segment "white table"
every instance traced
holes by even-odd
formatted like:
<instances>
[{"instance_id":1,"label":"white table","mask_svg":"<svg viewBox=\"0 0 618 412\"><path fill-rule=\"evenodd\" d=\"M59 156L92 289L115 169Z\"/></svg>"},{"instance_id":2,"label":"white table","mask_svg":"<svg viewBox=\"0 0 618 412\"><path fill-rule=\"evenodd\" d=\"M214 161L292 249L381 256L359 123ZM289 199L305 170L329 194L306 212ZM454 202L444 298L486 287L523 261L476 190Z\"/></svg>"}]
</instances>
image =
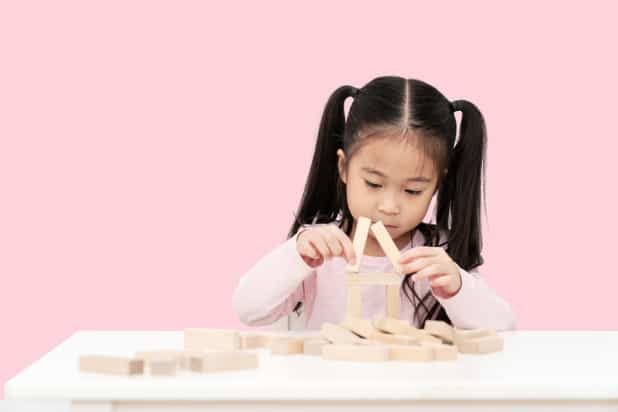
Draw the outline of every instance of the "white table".
<instances>
[{"instance_id":1,"label":"white table","mask_svg":"<svg viewBox=\"0 0 618 412\"><path fill-rule=\"evenodd\" d=\"M272 355L265 349L259 349L260 363L259 369L208 374L183 371L174 377L154 377L150 375L123 377L79 373L78 368L79 355L89 353L133 355L135 351L166 348L182 348L183 332L119 331L79 331L6 383L4 396L7 400L30 399L69 400L73 410L121 411L168 410L183 411L212 409L243 410L285 409L294 411L339 409L349 411L381 410L385 409L413 411L430 409L443 411L460 410L471 411L500 409L513 411L528 410L618 410L618 331L518 331L501 333L505 338L504 352L482 355L460 355L456 361L424 363L389 362L374 364L328 361L305 355L283 356Z\"/></svg>"}]
</instances>

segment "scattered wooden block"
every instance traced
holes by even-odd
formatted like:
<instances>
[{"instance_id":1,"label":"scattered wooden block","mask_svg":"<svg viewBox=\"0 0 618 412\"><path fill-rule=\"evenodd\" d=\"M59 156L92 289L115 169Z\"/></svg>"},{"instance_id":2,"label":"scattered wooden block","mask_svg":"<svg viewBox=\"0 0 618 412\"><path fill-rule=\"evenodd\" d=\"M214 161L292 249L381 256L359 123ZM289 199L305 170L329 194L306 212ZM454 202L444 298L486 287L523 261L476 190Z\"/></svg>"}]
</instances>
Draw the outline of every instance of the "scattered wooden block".
<instances>
[{"instance_id":1,"label":"scattered wooden block","mask_svg":"<svg viewBox=\"0 0 618 412\"><path fill-rule=\"evenodd\" d=\"M391 317L377 316L373 318L372 323L375 328L383 332L404 336L414 337L418 343L424 342L440 344L443 341L430 335L423 330L413 327L408 321Z\"/></svg>"},{"instance_id":2,"label":"scattered wooden block","mask_svg":"<svg viewBox=\"0 0 618 412\"><path fill-rule=\"evenodd\" d=\"M150 375L161 376L168 376L175 375L178 367L178 361L176 358L172 358L164 359L160 358L151 360L148 364L150 371Z\"/></svg>"},{"instance_id":3,"label":"scattered wooden block","mask_svg":"<svg viewBox=\"0 0 618 412\"><path fill-rule=\"evenodd\" d=\"M322 356L322 350L324 346L330 343L328 340L320 338L315 338L311 339L308 339L303 342L303 354L311 356Z\"/></svg>"},{"instance_id":4,"label":"scattered wooden block","mask_svg":"<svg viewBox=\"0 0 618 412\"><path fill-rule=\"evenodd\" d=\"M487 336L495 336L496 334L495 330L485 329L478 329L466 330L454 328L454 342L457 346L459 342L460 342L465 340Z\"/></svg>"},{"instance_id":5,"label":"scattered wooden block","mask_svg":"<svg viewBox=\"0 0 618 412\"><path fill-rule=\"evenodd\" d=\"M399 263L399 261L401 254L398 248L393 240L382 222L379 221L374 224L370 226L370 228L381 247L391 262L396 272L400 274L402 273L401 266Z\"/></svg>"},{"instance_id":6,"label":"scattered wooden block","mask_svg":"<svg viewBox=\"0 0 618 412\"><path fill-rule=\"evenodd\" d=\"M82 355L79 360L79 369L83 372L90 372L107 374L128 375L133 375L142 374L144 370L144 361L140 359L133 359L126 357L99 355Z\"/></svg>"},{"instance_id":7,"label":"scattered wooden block","mask_svg":"<svg viewBox=\"0 0 618 412\"><path fill-rule=\"evenodd\" d=\"M498 335L490 335L481 337L468 339L458 342L457 347L459 352L469 354L483 354L502 351L504 347L504 341L502 336Z\"/></svg>"},{"instance_id":8,"label":"scattered wooden block","mask_svg":"<svg viewBox=\"0 0 618 412\"><path fill-rule=\"evenodd\" d=\"M321 332L321 336L325 339L333 343L338 344L374 344L366 340L357 335L348 329L342 326L331 323L326 322L322 324Z\"/></svg>"},{"instance_id":9,"label":"scattered wooden block","mask_svg":"<svg viewBox=\"0 0 618 412\"><path fill-rule=\"evenodd\" d=\"M304 350L303 339L287 337L273 339L270 344L271 353L277 355L285 355L302 354Z\"/></svg>"},{"instance_id":10,"label":"scattered wooden block","mask_svg":"<svg viewBox=\"0 0 618 412\"><path fill-rule=\"evenodd\" d=\"M452 326L443 321L427 320L425 323L424 330L428 333L435 336L439 337L440 339L449 343L454 343L454 330Z\"/></svg>"},{"instance_id":11,"label":"scattered wooden block","mask_svg":"<svg viewBox=\"0 0 618 412\"><path fill-rule=\"evenodd\" d=\"M434 359L434 351L429 347L418 345L387 345L390 360L395 360L411 362L428 362Z\"/></svg>"},{"instance_id":12,"label":"scattered wooden block","mask_svg":"<svg viewBox=\"0 0 618 412\"><path fill-rule=\"evenodd\" d=\"M388 349L382 345L367 345L345 344L329 344L322 347L322 358L326 360L335 360L361 362L382 362L388 360Z\"/></svg>"},{"instance_id":13,"label":"scattered wooden block","mask_svg":"<svg viewBox=\"0 0 618 412\"><path fill-rule=\"evenodd\" d=\"M397 344L401 344L403 345L416 343L417 339L411 336L394 335L381 332L374 327L372 321L348 316L343 322L343 326L358 335L362 336L368 340L382 343Z\"/></svg>"},{"instance_id":14,"label":"scattered wooden block","mask_svg":"<svg viewBox=\"0 0 618 412\"><path fill-rule=\"evenodd\" d=\"M456 346L439 343L421 342L421 346L429 348L432 352L433 360L436 361L448 361L457 359L458 351Z\"/></svg>"},{"instance_id":15,"label":"scattered wooden block","mask_svg":"<svg viewBox=\"0 0 618 412\"><path fill-rule=\"evenodd\" d=\"M399 274L387 272L368 272L366 273L348 273L346 276L346 282L348 286L356 286L379 285L389 286L390 285L395 285L400 286L402 282L402 278Z\"/></svg>"},{"instance_id":16,"label":"scattered wooden block","mask_svg":"<svg viewBox=\"0 0 618 412\"><path fill-rule=\"evenodd\" d=\"M356 260L355 265L347 265L346 271L351 272L358 272L360 268L361 259L364 251L371 221L369 218L364 217L360 217L357 219L357 223L353 239L353 247L355 252Z\"/></svg>"},{"instance_id":17,"label":"scattered wooden block","mask_svg":"<svg viewBox=\"0 0 618 412\"><path fill-rule=\"evenodd\" d=\"M241 349L246 350L268 347L269 337L262 334L252 333L248 333L250 334L245 334L240 336L240 345Z\"/></svg>"},{"instance_id":18,"label":"scattered wooden block","mask_svg":"<svg viewBox=\"0 0 618 412\"><path fill-rule=\"evenodd\" d=\"M190 357L190 370L197 372L210 372L233 371L247 369L253 369L258 368L259 364L258 355L254 352L232 351L219 351L217 352L205 353L203 356Z\"/></svg>"},{"instance_id":19,"label":"scattered wooden block","mask_svg":"<svg viewBox=\"0 0 618 412\"><path fill-rule=\"evenodd\" d=\"M240 350L241 346L240 339L240 335L238 331L215 329L191 328L184 330L184 349L190 351L197 351L206 349L229 350Z\"/></svg>"}]
</instances>

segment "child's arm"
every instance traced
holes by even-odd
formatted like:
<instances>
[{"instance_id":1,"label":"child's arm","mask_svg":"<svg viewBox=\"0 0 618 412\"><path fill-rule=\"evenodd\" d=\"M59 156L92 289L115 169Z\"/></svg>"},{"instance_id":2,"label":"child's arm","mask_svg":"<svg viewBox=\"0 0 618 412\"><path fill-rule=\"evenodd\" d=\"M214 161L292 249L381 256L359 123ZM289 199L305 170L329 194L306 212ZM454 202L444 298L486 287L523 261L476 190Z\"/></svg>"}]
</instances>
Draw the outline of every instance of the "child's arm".
<instances>
[{"instance_id":1,"label":"child's arm","mask_svg":"<svg viewBox=\"0 0 618 412\"><path fill-rule=\"evenodd\" d=\"M435 297L445 309L454 326L463 329L470 329L485 328L497 330L514 330L516 326L516 318L511 305L499 296L485 282L477 268L467 272L457 265L460 271L462 283L460 290L453 297L445 298L435 295Z\"/></svg>"},{"instance_id":2,"label":"child's arm","mask_svg":"<svg viewBox=\"0 0 618 412\"><path fill-rule=\"evenodd\" d=\"M296 244L298 235L306 225L300 228L295 235L278 246L262 258L244 275L240 279L233 296L233 305L239 319L245 324L252 326L265 325L270 324L292 312L298 302L306 302L308 298L307 293L311 293L311 288L303 287L303 283L313 274L315 276L315 269L307 265L298 252Z\"/></svg>"}]
</instances>

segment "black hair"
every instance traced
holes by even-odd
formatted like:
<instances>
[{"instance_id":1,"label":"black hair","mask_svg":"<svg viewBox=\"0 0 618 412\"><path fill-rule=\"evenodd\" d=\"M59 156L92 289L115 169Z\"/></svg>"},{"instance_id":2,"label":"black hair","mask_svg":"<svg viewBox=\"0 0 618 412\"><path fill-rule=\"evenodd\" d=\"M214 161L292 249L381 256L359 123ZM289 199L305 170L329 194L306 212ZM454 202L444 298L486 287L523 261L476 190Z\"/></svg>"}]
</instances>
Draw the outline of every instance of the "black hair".
<instances>
[{"instance_id":1,"label":"black hair","mask_svg":"<svg viewBox=\"0 0 618 412\"><path fill-rule=\"evenodd\" d=\"M302 198L287 238L293 237L300 227L308 224L337 222L339 227L350 237L354 220L348 207L345 184L339 176L336 151L341 148L346 155L347 166L356 151L374 135L384 136L383 132L392 129L413 131L434 163L437 171L448 170L445 174L439 172L435 224L422 222L415 228L423 234L426 246L445 246L450 257L464 270L470 270L483 264L480 210L481 200L481 186L485 197L486 128L484 119L479 109L467 100L450 101L434 87L420 80L391 76L382 76L374 79L360 89L347 85L337 88L330 96L323 111L312 162ZM401 288L414 307L414 315L422 329L427 319L435 318L452 324L441 304L437 301L429 309L425 302L432 293L428 292L422 299L417 294L410 273L405 276ZM354 97L346 120L344 110L344 103L348 97ZM459 137L456 142L457 122L454 113L461 110ZM447 234L445 242L439 244L442 232ZM421 321L419 307L423 307L425 315Z\"/></svg>"}]
</instances>

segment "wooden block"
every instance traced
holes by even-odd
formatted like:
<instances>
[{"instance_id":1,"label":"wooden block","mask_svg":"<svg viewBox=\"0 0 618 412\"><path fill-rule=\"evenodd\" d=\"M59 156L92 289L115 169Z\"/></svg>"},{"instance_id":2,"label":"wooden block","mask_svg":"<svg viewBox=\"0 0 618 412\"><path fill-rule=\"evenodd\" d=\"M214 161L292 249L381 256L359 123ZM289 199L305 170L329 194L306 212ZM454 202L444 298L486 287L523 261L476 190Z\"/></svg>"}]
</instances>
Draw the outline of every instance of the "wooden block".
<instances>
[{"instance_id":1,"label":"wooden block","mask_svg":"<svg viewBox=\"0 0 618 412\"><path fill-rule=\"evenodd\" d=\"M322 348L326 345L330 343L327 339L315 338L313 339L308 339L303 342L303 352L305 355L316 356L322 356Z\"/></svg>"},{"instance_id":2,"label":"wooden block","mask_svg":"<svg viewBox=\"0 0 618 412\"><path fill-rule=\"evenodd\" d=\"M425 342L438 344L443 342L439 339L434 337L426 333L424 330L416 328L409 324L409 322L405 320L392 318L393 317L376 316L372 321L375 328L381 331L394 334L413 337L416 339L416 343Z\"/></svg>"},{"instance_id":3,"label":"wooden block","mask_svg":"<svg viewBox=\"0 0 618 412\"><path fill-rule=\"evenodd\" d=\"M302 354L304 350L303 339L287 337L280 337L272 340L269 345L271 350L271 353L277 355L285 355Z\"/></svg>"},{"instance_id":4,"label":"wooden block","mask_svg":"<svg viewBox=\"0 0 618 412\"><path fill-rule=\"evenodd\" d=\"M173 358L164 359L160 358L151 360L148 364L150 371L150 375L163 376L168 376L175 375L178 367L178 359Z\"/></svg>"},{"instance_id":5,"label":"wooden block","mask_svg":"<svg viewBox=\"0 0 618 412\"><path fill-rule=\"evenodd\" d=\"M371 221L369 218L360 216L357 220L357 224L352 242L356 258L356 261L354 265L347 265L346 271L351 272L358 272L360 268L361 260L365 247Z\"/></svg>"},{"instance_id":6,"label":"wooden block","mask_svg":"<svg viewBox=\"0 0 618 412\"><path fill-rule=\"evenodd\" d=\"M326 322L322 324L321 333L321 337L333 343L338 344L374 344L360 337L348 329L342 326L331 323Z\"/></svg>"},{"instance_id":7,"label":"wooden block","mask_svg":"<svg viewBox=\"0 0 618 412\"><path fill-rule=\"evenodd\" d=\"M382 362L388 360L388 349L382 345L367 345L345 344L329 344L322 347L322 358L328 360L335 360L361 362Z\"/></svg>"},{"instance_id":8,"label":"wooden block","mask_svg":"<svg viewBox=\"0 0 618 412\"><path fill-rule=\"evenodd\" d=\"M268 346L269 337L265 335L261 334L253 333L248 334L240 335L241 349L246 350L252 349L263 348Z\"/></svg>"},{"instance_id":9,"label":"wooden block","mask_svg":"<svg viewBox=\"0 0 618 412\"><path fill-rule=\"evenodd\" d=\"M378 222L370 226L371 230L384 252L391 262L396 272L400 274L402 273L401 268L399 261L401 254L398 248L393 240L382 222L378 220Z\"/></svg>"},{"instance_id":10,"label":"wooden block","mask_svg":"<svg viewBox=\"0 0 618 412\"><path fill-rule=\"evenodd\" d=\"M421 342L420 345L428 348L432 351L433 361L446 361L453 360L457 359L458 350L456 346L439 343Z\"/></svg>"},{"instance_id":11,"label":"wooden block","mask_svg":"<svg viewBox=\"0 0 618 412\"><path fill-rule=\"evenodd\" d=\"M143 374L144 368L144 361L140 359L134 359L126 357L99 355L84 355L79 357L79 369L83 372L90 372L107 374L128 375L132 375Z\"/></svg>"},{"instance_id":12,"label":"wooden block","mask_svg":"<svg viewBox=\"0 0 618 412\"><path fill-rule=\"evenodd\" d=\"M381 332L374 327L372 321L353 317L346 317L342 326L348 329L352 332L365 338L368 340L378 343L401 344L403 345L416 343L416 338L409 336L386 334Z\"/></svg>"},{"instance_id":13,"label":"wooden block","mask_svg":"<svg viewBox=\"0 0 618 412\"><path fill-rule=\"evenodd\" d=\"M429 347L418 345L387 345L390 360L395 360L413 362L428 362L434 360L433 350Z\"/></svg>"},{"instance_id":14,"label":"wooden block","mask_svg":"<svg viewBox=\"0 0 618 412\"><path fill-rule=\"evenodd\" d=\"M348 299L347 312L348 316L361 317L361 306L362 302L361 297L361 285L353 285L348 287Z\"/></svg>"},{"instance_id":15,"label":"wooden block","mask_svg":"<svg viewBox=\"0 0 618 412\"><path fill-rule=\"evenodd\" d=\"M485 329L478 329L466 330L454 328L454 343L457 345L462 341L470 339L482 337L487 336L495 336L496 334L495 330Z\"/></svg>"},{"instance_id":16,"label":"wooden block","mask_svg":"<svg viewBox=\"0 0 618 412\"><path fill-rule=\"evenodd\" d=\"M459 352L469 354L483 354L502 351L504 347L503 337L499 335L490 335L486 336L459 341L457 347Z\"/></svg>"},{"instance_id":17,"label":"wooden block","mask_svg":"<svg viewBox=\"0 0 618 412\"><path fill-rule=\"evenodd\" d=\"M348 286L382 285L386 286L391 285L395 285L400 286L403 278L399 274L390 272L367 272L365 273L348 273L346 276L346 282Z\"/></svg>"},{"instance_id":18,"label":"wooden block","mask_svg":"<svg viewBox=\"0 0 618 412\"><path fill-rule=\"evenodd\" d=\"M400 304L401 300L400 293L400 285L399 284L395 285L390 285L386 287L386 316L397 319L401 316L400 311Z\"/></svg>"},{"instance_id":19,"label":"wooden block","mask_svg":"<svg viewBox=\"0 0 618 412\"><path fill-rule=\"evenodd\" d=\"M190 357L190 370L197 372L212 372L233 371L247 369L253 369L258 368L259 364L258 355L254 352L232 351L216 351L218 352L205 353L203 356Z\"/></svg>"},{"instance_id":20,"label":"wooden block","mask_svg":"<svg viewBox=\"0 0 618 412\"><path fill-rule=\"evenodd\" d=\"M184 349L190 351L197 351L206 349L229 350L240 350L240 335L238 331L215 329L191 328L184 330Z\"/></svg>"},{"instance_id":21,"label":"wooden block","mask_svg":"<svg viewBox=\"0 0 618 412\"><path fill-rule=\"evenodd\" d=\"M428 333L435 336L439 337L440 339L449 343L454 343L454 330L452 326L443 321L427 320L425 323L424 330Z\"/></svg>"}]
</instances>

